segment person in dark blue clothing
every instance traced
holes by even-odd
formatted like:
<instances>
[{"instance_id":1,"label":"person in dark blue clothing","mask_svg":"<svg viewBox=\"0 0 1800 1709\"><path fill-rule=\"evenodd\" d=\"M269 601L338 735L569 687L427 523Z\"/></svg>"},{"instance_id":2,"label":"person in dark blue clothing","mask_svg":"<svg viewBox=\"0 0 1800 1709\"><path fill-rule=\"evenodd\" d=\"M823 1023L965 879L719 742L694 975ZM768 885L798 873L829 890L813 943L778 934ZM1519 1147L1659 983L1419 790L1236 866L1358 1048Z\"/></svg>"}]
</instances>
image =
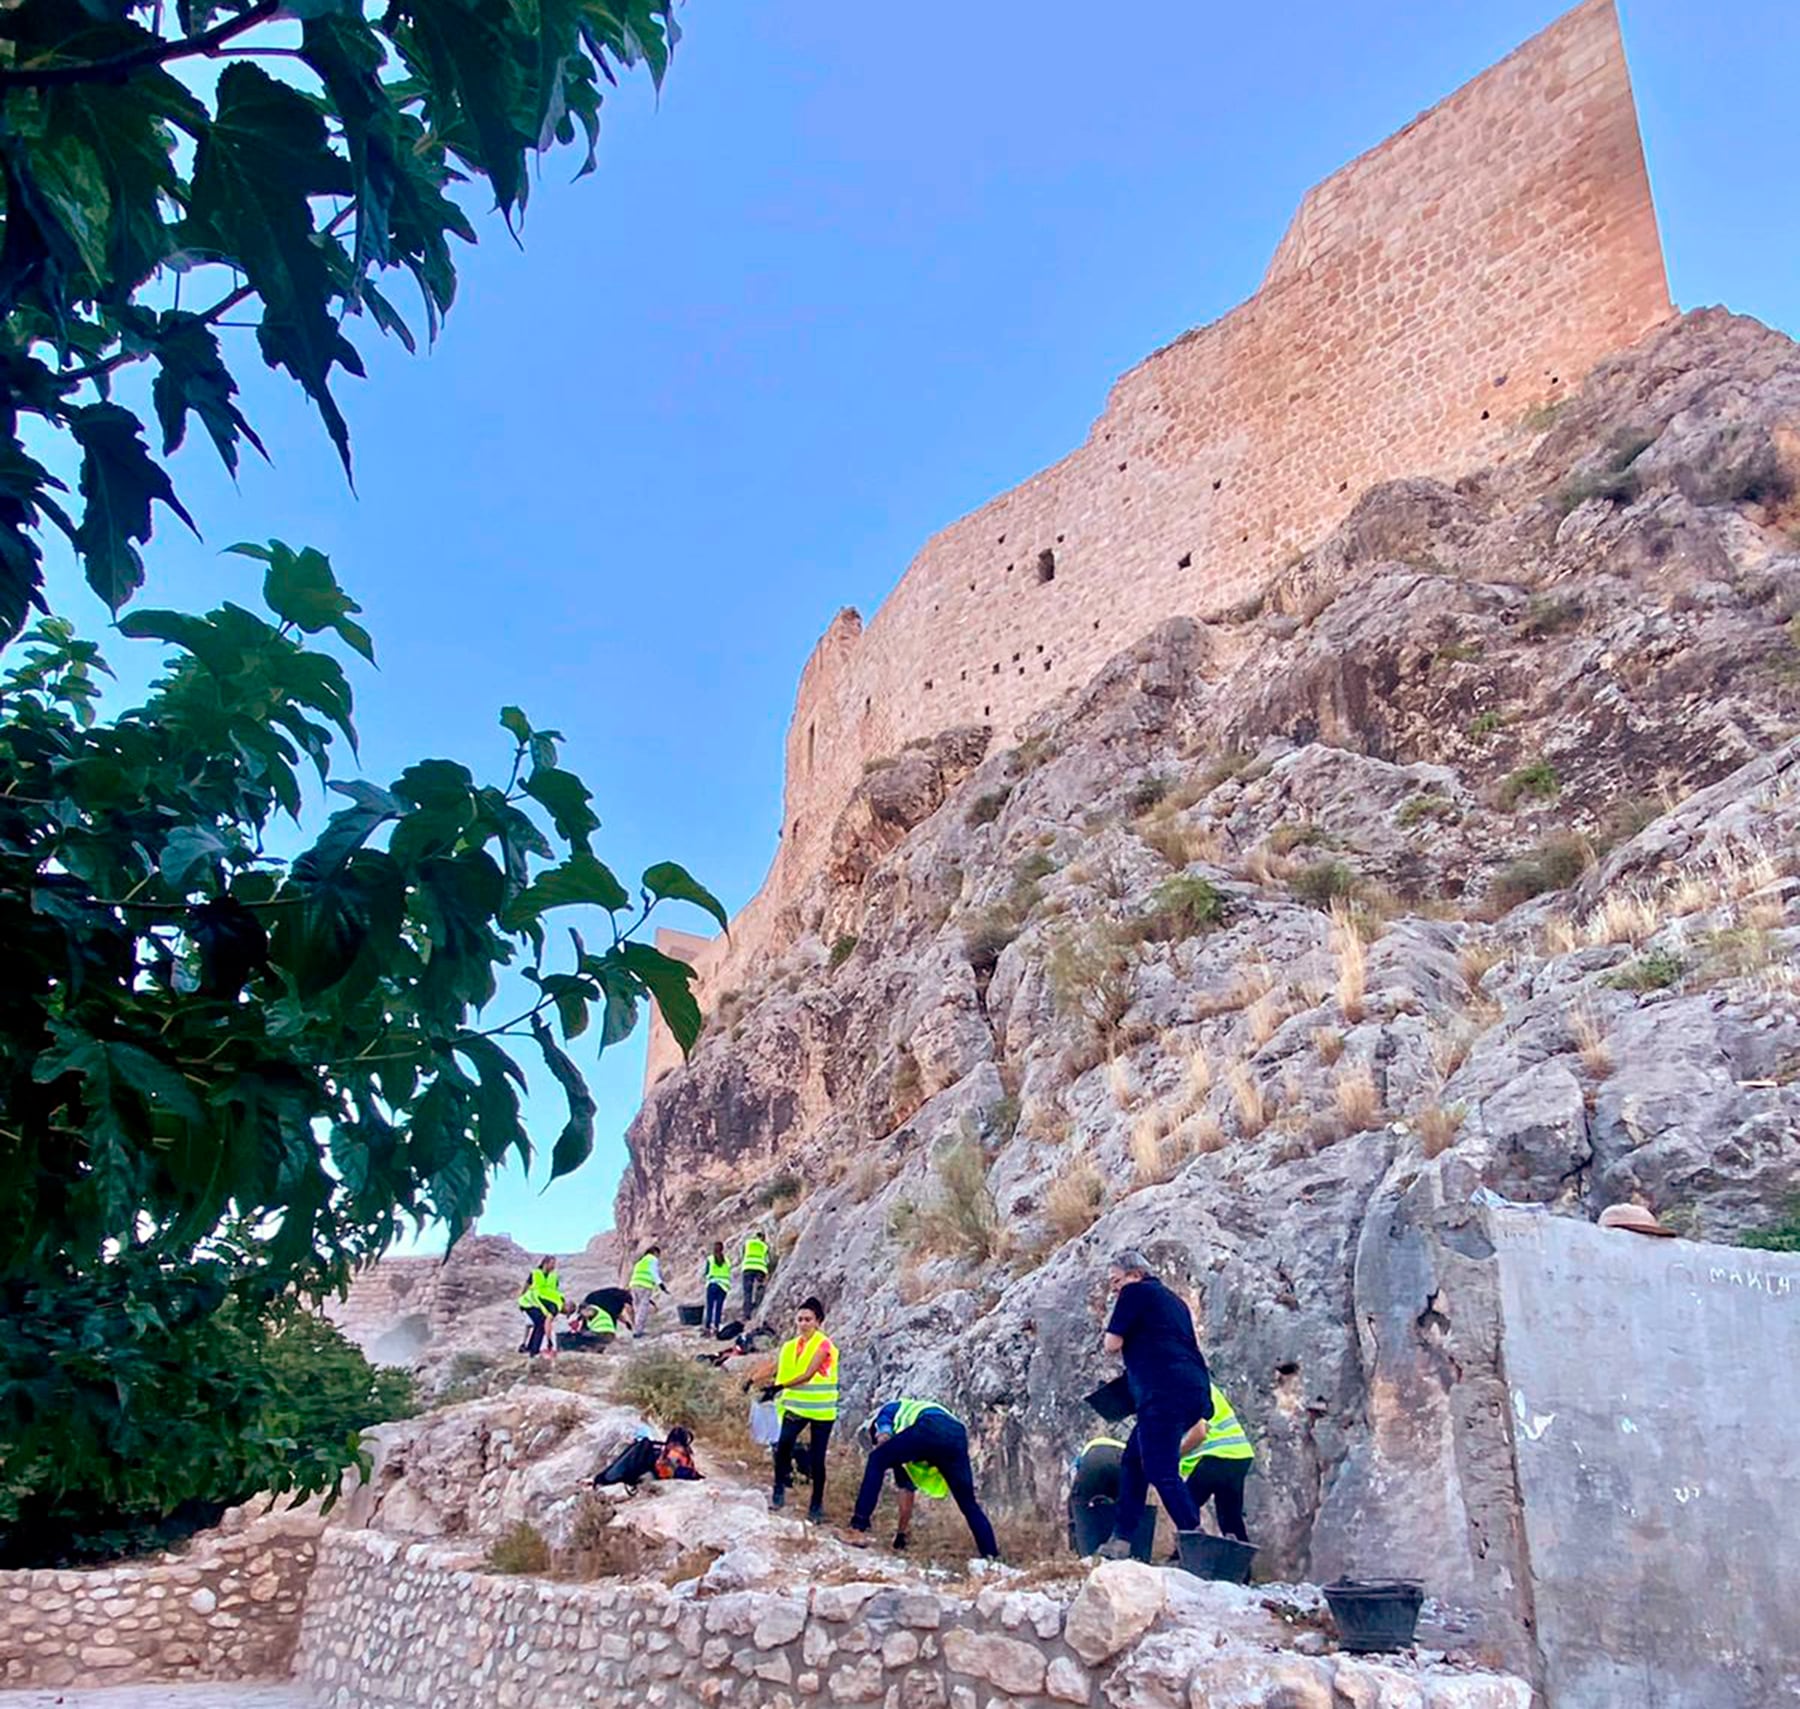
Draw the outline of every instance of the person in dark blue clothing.
<instances>
[{"instance_id":1,"label":"person in dark blue clothing","mask_svg":"<svg viewBox=\"0 0 1800 1709\"><path fill-rule=\"evenodd\" d=\"M977 1550L984 1558L999 1559L999 1549L993 1528L976 1495L966 1427L946 1408L930 1400L902 1399L884 1404L864 1427L871 1450L848 1531L841 1534L842 1540L860 1548L868 1545L868 1532L885 1483L890 1475L899 1492L899 1517L894 1547L906 1549L917 1493L954 1500L968 1525Z\"/></svg>"},{"instance_id":2,"label":"person in dark blue clothing","mask_svg":"<svg viewBox=\"0 0 1800 1709\"><path fill-rule=\"evenodd\" d=\"M1149 1487L1155 1487L1176 1529L1189 1532L1199 1527L1198 1507L1180 1475L1181 1442L1190 1428L1211 1416L1211 1380L1186 1304L1157 1279L1143 1253L1131 1248L1113 1256L1110 1279L1118 1292L1104 1338L1105 1351L1122 1355L1137 1408L1136 1421L1121 1456L1114 1537L1100 1547L1105 1558L1125 1558L1143 1514Z\"/></svg>"}]
</instances>

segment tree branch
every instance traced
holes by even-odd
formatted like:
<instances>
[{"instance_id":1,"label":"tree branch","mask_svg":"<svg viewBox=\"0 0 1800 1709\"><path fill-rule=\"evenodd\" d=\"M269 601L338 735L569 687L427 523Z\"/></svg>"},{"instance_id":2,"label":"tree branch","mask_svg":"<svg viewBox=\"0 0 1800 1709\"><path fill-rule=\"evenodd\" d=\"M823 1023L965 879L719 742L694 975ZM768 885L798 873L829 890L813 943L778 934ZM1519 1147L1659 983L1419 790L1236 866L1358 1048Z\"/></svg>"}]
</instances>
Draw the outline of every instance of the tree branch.
<instances>
[{"instance_id":1,"label":"tree branch","mask_svg":"<svg viewBox=\"0 0 1800 1709\"><path fill-rule=\"evenodd\" d=\"M244 13L194 35L151 45L108 58L84 63L0 70L0 89L68 86L88 82L123 82L136 72L180 59L210 53L225 42L274 17L279 9L278 0L257 0Z\"/></svg>"}]
</instances>

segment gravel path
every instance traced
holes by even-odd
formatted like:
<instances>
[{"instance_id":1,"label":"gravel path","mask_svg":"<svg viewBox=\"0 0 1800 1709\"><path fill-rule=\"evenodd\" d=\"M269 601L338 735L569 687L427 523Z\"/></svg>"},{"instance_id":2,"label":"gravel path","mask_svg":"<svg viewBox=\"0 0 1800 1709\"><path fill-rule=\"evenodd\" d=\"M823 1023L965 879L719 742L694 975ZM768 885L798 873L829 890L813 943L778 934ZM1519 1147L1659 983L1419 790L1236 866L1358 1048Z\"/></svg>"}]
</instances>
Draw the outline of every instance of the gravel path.
<instances>
[{"instance_id":1,"label":"gravel path","mask_svg":"<svg viewBox=\"0 0 1800 1709\"><path fill-rule=\"evenodd\" d=\"M143 1684L95 1689L0 1691L0 1709L314 1709L314 1701L300 1685L284 1682Z\"/></svg>"}]
</instances>

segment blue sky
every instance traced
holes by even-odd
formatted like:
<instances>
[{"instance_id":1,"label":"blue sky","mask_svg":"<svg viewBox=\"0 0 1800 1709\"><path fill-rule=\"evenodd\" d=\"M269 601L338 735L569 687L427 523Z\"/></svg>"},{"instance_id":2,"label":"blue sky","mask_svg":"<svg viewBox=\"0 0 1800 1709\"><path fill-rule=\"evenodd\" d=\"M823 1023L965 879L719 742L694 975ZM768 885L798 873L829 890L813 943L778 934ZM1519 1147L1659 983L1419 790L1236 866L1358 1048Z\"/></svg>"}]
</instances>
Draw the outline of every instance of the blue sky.
<instances>
[{"instance_id":1,"label":"blue sky","mask_svg":"<svg viewBox=\"0 0 1800 1709\"><path fill-rule=\"evenodd\" d=\"M489 218L440 346L420 359L364 341L371 380L342 386L356 451L355 495L302 401L280 380L245 370L250 412L277 461L230 484L204 447L180 454L177 475L206 541L166 528L151 547L149 602L180 605L254 593L248 567L217 550L244 536L318 545L365 607L382 668L357 675L366 772L382 779L427 753L500 766L499 706L513 701L570 736L566 758L593 786L605 825L598 848L622 873L679 858L735 908L757 888L775 843L783 736L799 667L840 605L872 611L931 532L1079 443L1116 375L1185 328L1212 319L1251 293L1304 190L1549 22L1556 7L1524 0L1225 8L1156 0L1114 10L1060 0L998 0L945 13L856 3L828 7L694 0L661 104L633 88L610 106L599 174L573 186L559 161L535 189L520 251ZM1718 302L1800 332L1800 226L1792 218L1792 68L1800 62L1800 10L1768 0L1628 0L1625 25L1676 299L1685 307ZM641 1073L641 1037L597 1067L601 1143L587 1167L549 1192L515 1175L497 1182L483 1227L567 1251L607 1224ZM64 580L61 607L97 630L104 612ZM545 1097L533 1123L546 1152L561 1116Z\"/></svg>"}]
</instances>

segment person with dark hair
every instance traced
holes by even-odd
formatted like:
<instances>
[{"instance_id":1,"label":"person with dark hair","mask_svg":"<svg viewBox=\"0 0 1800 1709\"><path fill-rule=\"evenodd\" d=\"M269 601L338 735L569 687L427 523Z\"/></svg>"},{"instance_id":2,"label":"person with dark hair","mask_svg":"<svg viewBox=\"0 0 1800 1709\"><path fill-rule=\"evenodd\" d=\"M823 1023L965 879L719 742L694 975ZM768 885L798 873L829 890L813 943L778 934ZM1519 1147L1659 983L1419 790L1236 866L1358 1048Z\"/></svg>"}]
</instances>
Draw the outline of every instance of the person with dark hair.
<instances>
[{"instance_id":1,"label":"person with dark hair","mask_svg":"<svg viewBox=\"0 0 1800 1709\"><path fill-rule=\"evenodd\" d=\"M796 1335L780 1347L772 1383L763 1389L761 1399L774 1401L780 1416L780 1433L774 1451L772 1509L782 1509L792 1479L795 1449L802 1432L809 1433L807 1471L812 1490L808 1519L823 1521L827 1447L838 1412L839 1386L839 1358L837 1349L823 1331L824 1306L816 1296L803 1300L796 1313Z\"/></svg>"},{"instance_id":2,"label":"person with dark hair","mask_svg":"<svg viewBox=\"0 0 1800 1709\"><path fill-rule=\"evenodd\" d=\"M731 1283L731 1265L725 1254L723 1242L715 1241L711 1254L704 1260L705 1306L702 1334L716 1335L723 1323L723 1314Z\"/></svg>"},{"instance_id":3,"label":"person with dark hair","mask_svg":"<svg viewBox=\"0 0 1800 1709\"><path fill-rule=\"evenodd\" d=\"M1138 1415L1121 1457L1113 1536L1098 1551L1104 1559L1127 1557L1153 1485L1178 1531L1195 1531L1199 1523L1198 1508L1180 1473L1182 1442L1189 1430L1212 1416L1211 1375L1199 1348L1188 1306L1154 1276L1148 1260L1135 1248L1118 1252L1111 1261L1110 1279L1118 1294L1102 1341L1107 1352L1122 1354Z\"/></svg>"},{"instance_id":4,"label":"person with dark hair","mask_svg":"<svg viewBox=\"0 0 1800 1709\"><path fill-rule=\"evenodd\" d=\"M886 1480L890 1473L899 1492L895 1549L907 1548L917 1493L954 1500L968 1525L976 1549L983 1558L998 1559L999 1551L993 1528L976 1495L966 1427L947 1408L930 1401L903 1399L886 1403L868 1422L865 1432L871 1449L845 1542L866 1548L870 1526Z\"/></svg>"},{"instance_id":5,"label":"person with dark hair","mask_svg":"<svg viewBox=\"0 0 1800 1709\"><path fill-rule=\"evenodd\" d=\"M527 1316L529 1328L527 1338L519 1350L529 1356L537 1356L543 1348L548 1333L548 1353L553 1358L556 1350L554 1319L564 1304L554 1255L545 1255L533 1270L518 1299L518 1305Z\"/></svg>"},{"instance_id":6,"label":"person with dark hair","mask_svg":"<svg viewBox=\"0 0 1800 1709\"><path fill-rule=\"evenodd\" d=\"M634 1308L630 1290L624 1287L605 1287L589 1291L583 1298L583 1306L598 1308L614 1325L617 1331L631 1332L634 1325Z\"/></svg>"}]
</instances>

